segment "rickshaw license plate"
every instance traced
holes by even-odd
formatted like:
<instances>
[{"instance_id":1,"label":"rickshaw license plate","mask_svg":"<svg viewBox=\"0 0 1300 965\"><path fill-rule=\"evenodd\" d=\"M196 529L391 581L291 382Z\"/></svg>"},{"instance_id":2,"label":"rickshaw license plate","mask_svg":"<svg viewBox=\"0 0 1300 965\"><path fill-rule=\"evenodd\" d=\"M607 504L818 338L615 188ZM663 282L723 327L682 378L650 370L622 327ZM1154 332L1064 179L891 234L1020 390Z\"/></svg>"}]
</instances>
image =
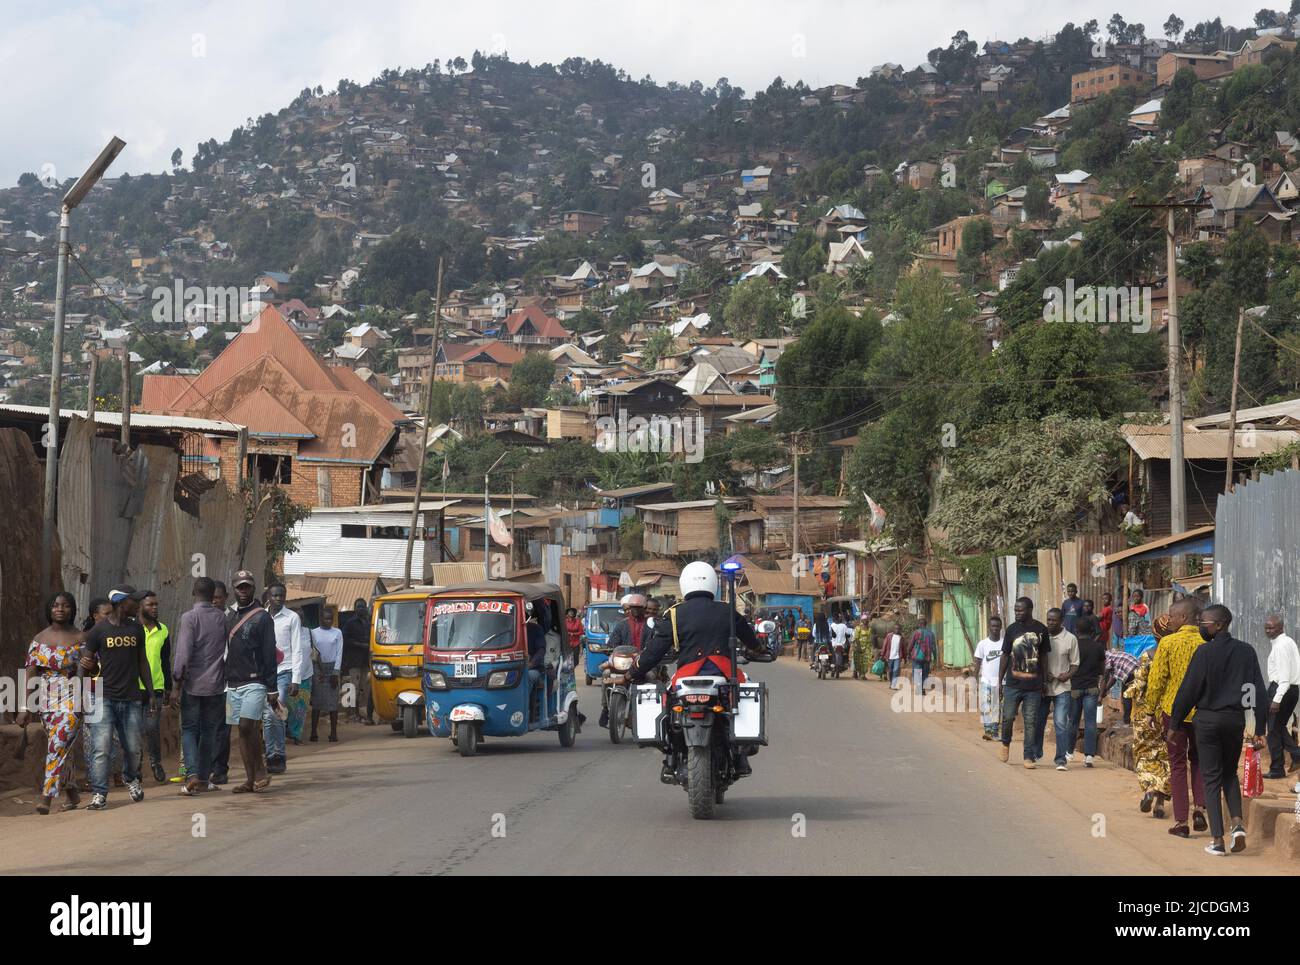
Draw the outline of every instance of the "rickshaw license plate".
<instances>
[{"instance_id":1,"label":"rickshaw license plate","mask_svg":"<svg viewBox=\"0 0 1300 965\"><path fill-rule=\"evenodd\" d=\"M475 678L478 676L477 669L477 663L474 661L461 661L454 664L454 676L457 678Z\"/></svg>"}]
</instances>

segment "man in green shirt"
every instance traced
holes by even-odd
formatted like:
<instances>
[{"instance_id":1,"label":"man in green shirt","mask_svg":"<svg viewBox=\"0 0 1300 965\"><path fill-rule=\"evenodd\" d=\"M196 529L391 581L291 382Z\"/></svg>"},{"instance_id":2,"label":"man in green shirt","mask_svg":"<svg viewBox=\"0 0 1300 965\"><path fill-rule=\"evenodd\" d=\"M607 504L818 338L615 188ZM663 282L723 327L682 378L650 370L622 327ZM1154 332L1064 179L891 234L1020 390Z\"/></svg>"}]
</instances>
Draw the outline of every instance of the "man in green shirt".
<instances>
[{"instance_id":1,"label":"man in green shirt","mask_svg":"<svg viewBox=\"0 0 1300 965\"><path fill-rule=\"evenodd\" d=\"M145 632L145 649L152 677L151 684L155 699L149 706L157 709L152 711L146 710L144 717L145 736L153 775L158 783L166 783L167 775L161 761L160 723L164 707L170 707L172 687L171 671L172 661L168 626L159 621L159 599L154 591L147 591L140 605L140 620Z\"/></svg>"}]
</instances>

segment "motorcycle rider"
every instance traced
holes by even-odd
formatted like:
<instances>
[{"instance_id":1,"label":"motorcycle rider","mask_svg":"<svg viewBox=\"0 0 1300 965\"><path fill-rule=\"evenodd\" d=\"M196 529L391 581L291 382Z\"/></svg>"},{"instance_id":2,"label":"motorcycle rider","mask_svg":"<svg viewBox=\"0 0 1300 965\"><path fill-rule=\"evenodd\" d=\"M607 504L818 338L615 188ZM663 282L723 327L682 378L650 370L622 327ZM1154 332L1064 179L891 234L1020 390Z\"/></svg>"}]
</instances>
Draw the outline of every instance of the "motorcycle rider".
<instances>
[{"instance_id":1,"label":"motorcycle rider","mask_svg":"<svg viewBox=\"0 0 1300 965\"><path fill-rule=\"evenodd\" d=\"M631 646L640 652L652 634L647 627L646 611L647 607L647 599L642 593L632 593L623 597L621 602L625 618L616 624L609 635L607 644L611 653L617 646ZM602 728L608 726L608 690L602 687L602 708L599 724Z\"/></svg>"},{"instance_id":2,"label":"motorcycle rider","mask_svg":"<svg viewBox=\"0 0 1300 965\"><path fill-rule=\"evenodd\" d=\"M751 625L729 604L718 601L718 575L712 564L702 561L693 561L684 568L679 579L684 600L668 610L657 622L653 635L640 652L631 672L633 682L641 682L677 645L677 669L668 690L682 677L708 675L731 676L730 641L731 624L734 620L738 653L757 650L758 643ZM744 776L752 773L747 756L757 752L757 746L735 755L736 771ZM737 667L734 674L738 682L746 682L745 674Z\"/></svg>"},{"instance_id":3,"label":"motorcycle rider","mask_svg":"<svg viewBox=\"0 0 1300 965\"><path fill-rule=\"evenodd\" d=\"M843 671L847 664L847 657L852 633L845 620L845 616L843 610L835 610L832 615L832 621L830 625L833 659L837 669Z\"/></svg>"}]
</instances>

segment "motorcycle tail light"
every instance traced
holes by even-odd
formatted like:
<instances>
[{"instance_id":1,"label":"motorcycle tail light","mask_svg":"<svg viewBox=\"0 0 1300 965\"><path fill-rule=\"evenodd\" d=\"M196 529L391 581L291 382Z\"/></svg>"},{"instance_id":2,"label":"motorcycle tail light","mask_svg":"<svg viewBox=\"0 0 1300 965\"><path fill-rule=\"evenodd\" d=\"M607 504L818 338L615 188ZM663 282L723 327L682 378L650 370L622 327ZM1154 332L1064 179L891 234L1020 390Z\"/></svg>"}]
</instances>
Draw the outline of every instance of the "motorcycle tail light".
<instances>
[{"instance_id":1,"label":"motorcycle tail light","mask_svg":"<svg viewBox=\"0 0 1300 965\"><path fill-rule=\"evenodd\" d=\"M710 697L706 694L689 694L684 696L685 702L693 704L706 703L709 701Z\"/></svg>"}]
</instances>

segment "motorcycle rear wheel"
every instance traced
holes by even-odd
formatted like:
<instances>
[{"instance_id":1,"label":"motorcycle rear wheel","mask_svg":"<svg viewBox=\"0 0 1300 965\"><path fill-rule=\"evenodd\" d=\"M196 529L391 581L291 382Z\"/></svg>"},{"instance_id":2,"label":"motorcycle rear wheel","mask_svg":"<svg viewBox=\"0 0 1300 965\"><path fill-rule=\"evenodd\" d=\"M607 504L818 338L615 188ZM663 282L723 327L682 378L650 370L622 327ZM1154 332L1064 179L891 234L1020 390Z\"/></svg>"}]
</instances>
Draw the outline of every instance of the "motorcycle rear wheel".
<instances>
[{"instance_id":1,"label":"motorcycle rear wheel","mask_svg":"<svg viewBox=\"0 0 1300 965\"><path fill-rule=\"evenodd\" d=\"M611 693L609 697L608 710L609 718L608 729L611 742L615 744L621 744L626 726L627 709L624 696L618 693Z\"/></svg>"},{"instance_id":2,"label":"motorcycle rear wheel","mask_svg":"<svg viewBox=\"0 0 1300 965\"><path fill-rule=\"evenodd\" d=\"M714 773L711 747L692 747L688 748L687 777L687 789L689 808L693 818L704 820L712 818L715 804Z\"/></svg>"}]
</instances>

